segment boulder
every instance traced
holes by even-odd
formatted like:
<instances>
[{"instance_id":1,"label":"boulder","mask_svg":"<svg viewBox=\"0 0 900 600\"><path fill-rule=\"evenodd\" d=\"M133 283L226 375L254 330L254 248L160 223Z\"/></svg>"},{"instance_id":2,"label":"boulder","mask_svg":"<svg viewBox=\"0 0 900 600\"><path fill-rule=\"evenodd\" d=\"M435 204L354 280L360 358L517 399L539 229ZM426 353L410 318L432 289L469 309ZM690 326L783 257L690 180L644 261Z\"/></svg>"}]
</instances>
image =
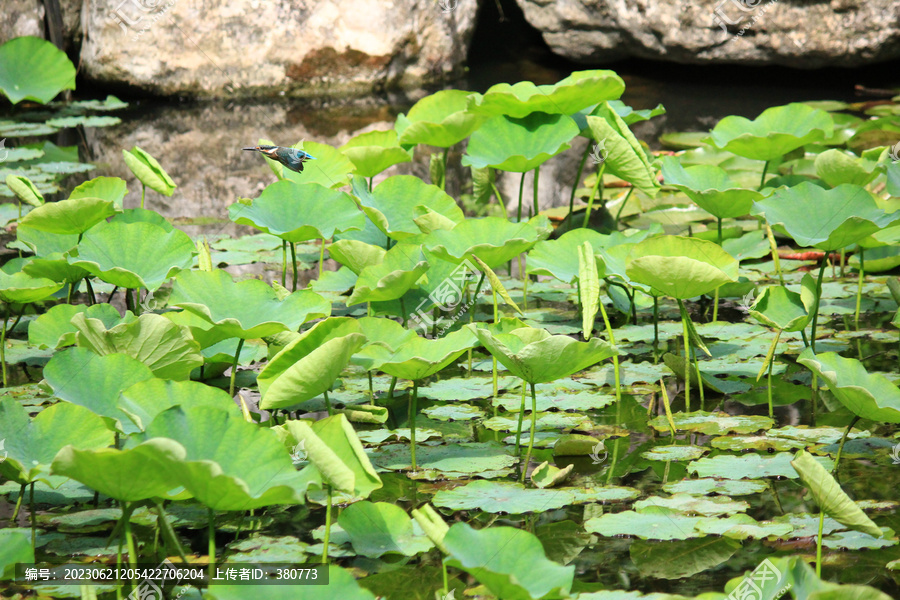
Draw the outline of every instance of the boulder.
<instances>
[{"instance_id":1,"label":"boulder","mask_svg":"<svg viewBox=\"0 0 900 600\"><path fill-rule=\"evenodd\" d=\"M202 96L253 95L312 96L341 93L367 93L378 89L415 87L455 75L461 70L475 23L477 3L454 0L333 0L328 2L284 0L94 0L84 5L85 34L82 49L83 73L100 82L130 85L155 94Z\"/></svg>"},{"instance_id":2,"label":"boulder","mask_svg":"<svg viewBox=\"0 0 900 600\"><path fill-rule=\"evenodd\" d=\"M800 68L816 68L828 66L849 67L900 58L900 4L894 0L839 0L791 3L777 0L724 0L700 2L693 0L638 0L610 2L591 0L517 0L527 21L542 33L544 40L554 52L576 62L591 64L630 57L685 63L739 63L743 65L779 65Z\"/></svg>"},{"instance_id":3,"label":"boulder","mask_svg":"<svg viewBox=\"0 0 900 600\"><path fill-rule=\"evenodd\" d=\"M4 0L3 5L4 18L0 26L0 44L17 37L27 36L44 37L44 9L40 0Z\"/></svg>"}]
</instances>

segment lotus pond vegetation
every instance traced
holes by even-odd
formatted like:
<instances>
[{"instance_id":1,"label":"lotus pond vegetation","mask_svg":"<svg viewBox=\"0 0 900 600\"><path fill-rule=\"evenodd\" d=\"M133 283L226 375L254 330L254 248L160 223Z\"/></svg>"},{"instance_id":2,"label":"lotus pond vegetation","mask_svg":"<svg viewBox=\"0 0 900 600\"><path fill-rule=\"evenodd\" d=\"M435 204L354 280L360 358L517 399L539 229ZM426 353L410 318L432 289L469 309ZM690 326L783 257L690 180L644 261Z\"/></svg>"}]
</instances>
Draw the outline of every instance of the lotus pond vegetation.
<instances>
[{"instance_id":1,"label":"lotus pond vegetation","mask_svg":"<svg viewBox=\"0 0 900 600\"><path fill-rule=\"evenodd\" d=\"M313 157L299 172L270 159L265 190L228 207L227 218L256 231L244 237L190 236L144 204L145 195L176 193L164 159L135 146L122 152L141 204L124 206L129 184L121 177L97 177L66 190L64 174L89 170L70 150L45 142L15 145L1 166L8 203L0 206L13 257L0 267L2 389L0 397L0 594L12 598L125 598L155 594L141 578L67 586L21 577L17 563L131 566L168 562L214 574L218 564L321 564L329 585L155 584L168 598L353 600L486 599L887 599L898 592L898 484L900 480L900 279L900 98L874 105L816 101L772 107L754 118L727 116L706 132L665 133L653 151L630 128L665 111L633 109L620 101L626 85L613 70L577 71L554 85L499 84L482 93L445 89L422 98L388 130L360 134L339 148L307 140L293 147ZM0 134L16 140L58 127L114 125L119 101L46 104L75 82L64 58L29 37L0 46L0 54L39 60L51 77L19 87L14 71L0 76L0 88L11 102L47 105L0 124ZM572 193L551 210L540 210L540 167L573 146L586 148L571 175ZM266 262L277 272L271 283L225 269ZM384 173L426 155L429 176ZM461 197L448 195L449 170L467 173ZM502 198L496 177L516 177L518 196ZM258 139L236 143L264 147L289 141Z\"/></svg>"}]
</instances>

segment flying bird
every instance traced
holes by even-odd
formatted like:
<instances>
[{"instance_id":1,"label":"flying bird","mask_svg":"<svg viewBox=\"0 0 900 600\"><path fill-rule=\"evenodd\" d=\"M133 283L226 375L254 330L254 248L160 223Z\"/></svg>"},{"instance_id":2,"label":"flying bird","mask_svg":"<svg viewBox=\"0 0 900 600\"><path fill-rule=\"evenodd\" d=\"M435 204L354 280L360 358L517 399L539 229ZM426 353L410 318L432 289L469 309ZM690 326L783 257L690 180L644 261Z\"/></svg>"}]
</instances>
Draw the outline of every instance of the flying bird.
<instances>
[{"instance_id":1,"label":"flying bird","mask_svg":"<svg viewBox=\"0 0 900 600\"><path fill-rule=\"evenodd\" d=\"M303 163L308 160L316 158L301 150L293 148L268 145L260 145L253 147L246 147L242 150L256 151L273 160L277 161L289 169L299 173L303 171Z\"/></svg>"}]
</instances>

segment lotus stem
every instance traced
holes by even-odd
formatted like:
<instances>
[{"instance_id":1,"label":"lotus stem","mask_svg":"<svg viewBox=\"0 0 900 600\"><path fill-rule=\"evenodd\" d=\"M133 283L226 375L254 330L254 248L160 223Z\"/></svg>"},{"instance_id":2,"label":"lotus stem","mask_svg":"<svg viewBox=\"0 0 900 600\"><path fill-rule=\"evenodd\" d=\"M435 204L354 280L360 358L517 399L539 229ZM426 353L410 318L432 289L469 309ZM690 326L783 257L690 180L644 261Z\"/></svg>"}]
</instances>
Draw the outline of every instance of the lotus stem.
<instances>
[{"instance_id":1,"label":"lotus stem","mask_svg":"<svg viewBox=\"0 0 900 600\"><path fill-rule=\"evenodd\" d=\"M16 521L22 502L26 490L27 484L22 484L20 487L19 493L11 519L11 525L15 526Z\"/></svg>"},{"instance_id":2,"label":"lotus stem","mask_svg":"<svg viewBox=\"0 0 900 600\"><path fill-rule=\"evenodd\" d=\"M97 303L95 294L91 283L89 278L85 278L86 285L89 295L90 301L89 305L93 305Z\"/></svg>"},{"instance_id":3,"label":"lotus stem","mask_svg":"<svg viewBox=\"0 0 900 600\"><path fill-rule=\"evenodd\" d=\"M856 298L855 315L855 326L858 331L859 329L859 321L861 302L861 298L864 276L864 249L860 246L859 253L860 265L858 279L858 285Z\"/></svg>"},{"instance_id":4,"label":"lotus stem","mask_svg":"<svg viewBox=\"0 0 900 600\"><path fill-rule=\"evenodd\" d=\"M448 158L450 147L444 148L443 157L443 165L441 177L441 189L446 191L447 170Z\"/></svg>"},{"instance_id":5,"label":"lotus stem","mask_svg":"<svg viewBox=\"0 0 900 600\"><path fill-rule=\"evenodd\" d=\"M377 404L375 402L373 378L371 371L367 371L367 374L369 390L370 401L373 405Z\"/></svg>"},{"instance_id":6,"label":"lotus stem","mask_svg":"<svg viewBox=\"0 0 900 600\"><path fill-rule=\"evenodd\" d=\"M602 201L602 188L600 187L602 183L602 176L605 169L605 163L598 168L597 178L590 194L587 208L585 214L582 227L587 229L589 222L590 216L593 206L595 196L597 195L598 189L600 189L600 198Z\"/></svg>"},{"instance_id":7,"label":"lotus stem","mask_svg":"<svg viewBox=\"0 0 900 600\"><path fill-rule=\"evenodd\" d=\"M287 240L282 239L282 256L283 260L282 265L281 279L281 283L282 287L286 287L287 260Z\"/></svg>"},{"instance_id":8,"label":"lotus stem","mask_svg":"<svg viewBox=\"0 0 900 600\"><path fill-rule=\"evenodd\" d=\"M515 446L515 455L520 457L520 441L523 422L525 409L526 385L525 380L522 380L522 388L520 408L517 426Z\"/></svg>"},{"instance_id":9,"label":"lotus stem","mask_svg":"<svg viewBox=\"0 0 900 600\"><path fill-rule=\"evenodd\" d=\"M6 338L7 328L7 323L9 316L7 313L3 318L2 328L0 328L0 362L2 362L2 380L4 388L8 387L8 378L7 365L5 355Z\"/></svg>"},{"instance_id":10,"label":"lotus stem","mask_svg":"<svg viewBox=\"0 0 900 600\"><path fill-rule=\"evenodd\" d=\"M183 548L178 539L171 525L165 517L165 510L161 501L155 500L154 502L156 507L157 517L164 540L170 547L174 547L185 565L189 562Z\"/></svg>"},{"instance_id":11,"label":"lotus stem","mask_svg":"<svg viewBox=\"0 0 900 600\"><path fill-rule=\"evenodd\" d=\"M408 423L410 430L411 471L413 472L417 471L417 465L415 449L416 449L415 422L417 407L417 381L413 380L413 390L409 405L408 419Z\"/></svg>"},{"instance_id":12,"label":"lotus stem","mask_svg":"<svg viewBox=\"0 0 900 600\"><path fill-rule=\"evenodd\" d=\"M142 183L142 190L140 208L143 209L144 207L144 203L145 195L146 185Z\"/></svg>"},{"instance_id":13,"label":"lotus stem","mask_svg":"<svg viewBox=\"0 0 900 600\"><path fill-rule=\"evenodd\" d=\"M757 382L765 369L768 373L767 378L767 391L768 399L769 417L773 418L773 400L772 377L772 373L774 362L774 354L781 335L783 331L779 329L767 353L765 362L757 377Z\"/></svg>"},{"instance_id":14,"label":"lotus stem","mask_svg":"<svg viewBox=\"0 0 900 600\"><path fill-rule=\"evenodd\" d=\"M528 448L526 453L526 457L523 465L521 477L522 477L522 482L524 483L528 466L529 465L534 443L537 413L535 383L530 383L530 388L532 401L531 418L531 425Z\"/></svg>"},{"instance_id":15,"label":"lotus stem","mask_svg":"<svg viewBox=\"0 0 900 600\"><path fill-rule=\"evenodd\" d=\"M332 520L333 491L331 484L325 484L325 489L327 498L326 503L326 513L325 530L323 540L323 552L321 560L322 564L328 564L328 552L330 540L330 531Z\"/></svg>"},{"instance_id":16,"label":"lotus stem","mask_svg":"<svg viewBox=\"0 0 900 600\"><path fill-rule=\"evenodd\" d=\"M630 187L623 200L618 210L614 222L617 230L619 225L621 215L630 197L634 190L634 186Z\"/></svg>"},{"instance_id":17,"label":"lotus stem","mask_svg":"<svg viewBox=\"0 0 900 600\"><path fill-rule=\"evenodd\" d=\"M319 262L318 277L320 278L322 277L323 269L324 257L326 240L322 237L320 252Z\"/></svg>"},{"instance_id":18,"label":"lotus stem","mask_svg":"<svg viewBox=\"0 0 900 600\"><path fill-rule=\"evenodd\" d=\"M323 391L324 400L326 409L329 416L333 416L334 412L331 403L329 399L327 390Z\"/></svg>"},{"instance_id":19,"label":"lotus stem","mask_svg":"<svg viewBox=\"0 0 900 600\"><path fill-rule=\"evenodd\" d=\"M497 198L498 202L503 210L504 217L508 219L507 207L498 189L492 180L491 185L493 192Z\"/></svg>"},{"instance_id":20,"label":"lotus stem","mask_svg":"<svg viewBox=\"0 0 900 600\"><path fill-rule=\"evenodd\" d=\"M773 499L781 515L785 514L776 488L773 481L769 480L768 483L769 488L772 494Z\"/></svg>"},{"instance_id":21,"label":"lotus stem","mask_svg":"<svg viewBox=\"0 0 900 600\"><path fill-rule=\"evenodd\" d=\"M780 284L784 286L784 279L780 264L780 259L777 251L777 247L771 227L766 222L765 227L766 236L769 242L775 268L778 275Z\"/></svg>"},{"instance_id":22,"label":"lotus stem","mask_svg":"<svg viewBox=\"0 0 900 600\"><path fill-rule=\"evenodd\" d=\"M34 493L34 489L35 483L33 480L30 484L30 500L29 498L30 506L31 527L32 533L32 550L35 551L36 547L36 515Z\"/></svg>"},{"instance_id":23,"label":"lotus stem","mask_svg":"<svg viewBox=\"0 0 900 600\"><path fill-rule=\"evenodd\" d=\"M230 376L229 394L233 399L235 388L235 381L238 364L241 351L245 340L240 337L237 347L232 364L232 368Z\"/></svg>"},{"instance_id":24,"label":"lotus stem","mask_svg":"<svg viewBox=\"0 0 900 600\"><path fill-rule=\"evenodd\" d=\"M713 314L712 321L715 322L718 320L719 293L719 287L717 287L714 292L713 305Z\"/></svg>"},{"instance_id":25,"label":"lotus stem","mask_svg":"<svg viewBox=\"0 0 900 600\"><path fill-rule=\"evenodd\" d=\"M292 291L296 291L297 287L297 272L296 251L294 242L290 242L290 246L292 263L292 274L293 278L292 283Z\"/></svg>"},{"instance_id":26,"label":"lotus stem","mask_svg":"<svg viewBox=\"0 0 900 600\"><path fill-rule=\"evenodd\" d=\"M130 519L134 509L135 508L134 503L123 503L122 523L124 535L129 557L129 565L133 568L137 568L138 561L138 557L134 541L134 537L132 533Z\"/></svg>"},{"instance_id":27,"label":"lotus stem","mask_svg":"<svg viewBox=\"0 0 900 600\"><path fill-rule=\"evenodd\" d=\"M816 559L816 576L821 578L822 550L822 544L825 514L820 506L820 516L817 536Z\"/></svg>"},{"instance_id":28,"label":"lotus stem","mask_svg":"<svg viewBox=\"0 0 900 600\"><path fill-rule=\"evenodd\" d=\"M764 186L767 173L769 166L769 161L767 160L764 165L762 172L760 183L759 190L762 190Z\"/></svg>"},{"instance_id":29,"label":"lotus stem","mask_svg":"<svg viewBox=\"0 0 900 600\"><path fill-rule=\"evenodd\" d=\"M517 222L521 222L522 212L523 195L524 181L526 173L522 172L520 179L519 193L518 200L517 218Z\"/></svg>"},{"instance_id":30,"label":"lotus stem","mask_svg":"<svg viewBox=\"0 0 900 600\"><path fill-rule=\"evenodd\" d=\"M393 397L393 395L397 381L397 377L393 376L391 381L388 392L388 398L390 401Z\"/></svg>"},{"instance_id":31,"label":"lotus stem","mask_svg":"<svg viewBox=\"0 0 900 600\"><path fill-rule=\"evenodd\" d=\"M573 183L569 201L569 218L574 210L574 200L577 188L580 182L584 166L587 158L590 154L592 147L590 143L588 143L583 154L577 170L575 180Z\"/></svg>"},{"instance_id":32,"label":"lotus stem","mask_svg":"<svg viewBox=\"0 0 900 600\"><path fill-rule=\"evenodd\" d=\"M835 463L834 465L833 472L836 479L838 472L838 468L844 445L852 427L856 424L860 418L857 414L851 421L843 433L835 459Z\"/></svg>"},{"instance_id":33,"label":"lotus stem","mask_svg":"<svg viewBox=\"0 0 900 600\"><path fill-rule=\"evenodd\" d=\"M814 307L813 317L811 329L810 346L814 354L815 352L816 335L818 316L822 291L822 283L825 269L827 264L827 261L824 257L819 270L816 286L816 297Z\"/></svg>"},{"instance_id":34,"label":"lotus stem","mask_svg":"<svg viewBox=\"0 0 900 600\"><path fill-rule=\"evenodd\" d=\"M659 297L654 295L653 298L653 314L654 336L653 346L654 364L658 364L659 356L658 352L659 336L658 324L659 308Z\"/></svg>"},{"instance_id":35,"label":"lotus stem","mask_svg":"<svg viewBox=\"0 0 900 600\"><path fill-rule=\"evenodd\" d=\"M701 405L700 410L704 410L705 402L705 396L704 383L701 374L697 357L696 349L692 346L690 350L691 357L694 365L697 377L698 387Z\"/></svg>"},{"instance_id":36,"label":"lotus stem","mask_svg":"<svg viewBox=\"0 0 900 600\"><path fill-rule=\"evenodd\" d=\"M612 328L603 302L599 300L598 304L604 323L610 344L615 348L616 344ZM618 358L618 354L614 354L613 357L614 373L616 390L616 399L619 404L621 400L620 371Z\"/></svg>"},{"instance_id":37,"label":"lotus stem","mask_svg":"<svg viewBox=\"0 0 900 600\"><path fill-rule=\"evenodd\" d=\"M685 382L685 396L686 412L690 413L690 364L691 360L688 321L688 314L681 299L677 299L679 306L682 320L683 328L684 354L685 358L684 376Z\"/></svg>"},{"instance_id":38,"label":"lotus stem","mask_svg":"<svg viewBox=\"0 0 900 600\"><path fill-rule=\"evenodd\" d=\"M540 165L534 168L533 191L533 215L535 216L539 214L539 187Z\"/></svg>"},{"instance_id":39,"label":"lotus stem","mask_svg":"<svg viewBox=\"0 0 900 600\"><path fill-rule=\"evenodd\" d=\"M606 484L609 485L613 476L614 471L617 464L618 459L619 447L619 443L622 438L616 438L613 444L613 454L609 469L607 472Z\"/></svg>"},{"instance_id":40,"label":"lotus stem","mask_svg":"<svg viewBox=\"0 0 900 600\"><path fill-rule=\"evenodd\" d=\"M215 529L215 513L212 508L208 508L208 579L211 586L215 574L216 552Z\"/></svg>"}]
</instances>

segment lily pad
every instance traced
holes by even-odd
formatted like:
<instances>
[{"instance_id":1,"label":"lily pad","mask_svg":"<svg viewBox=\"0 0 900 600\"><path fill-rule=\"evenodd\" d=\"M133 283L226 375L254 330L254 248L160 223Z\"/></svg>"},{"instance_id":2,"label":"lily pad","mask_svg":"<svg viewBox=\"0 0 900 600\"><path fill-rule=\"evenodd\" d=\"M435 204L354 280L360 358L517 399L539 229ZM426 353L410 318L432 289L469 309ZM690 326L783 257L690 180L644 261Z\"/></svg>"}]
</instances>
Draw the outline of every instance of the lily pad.
<instances>
[{"instance_id":1,"label":"lily pad","mask_svg":"<svg viewBox=\"0 0 900 600\"><path fill-rule=\"evenodd\" d=\"M748 454L741 456L720 455L715 457L700 459L688 465L688 471L702 477L720 477L732 479L758 479L764 477L782 477L794 479L799 476L791 464L792 454L788 452L782 452L774 455L763 456L758 454ZM828 469L833 468L833 461L825 457L816 457L815 460Z\"/></svg>"},{"instance_id":2,"label":"lily pad","mask_svg":"<svg viewBox=\"0 0 900 600\"><path fill-rule=\"evenodd\" d=\"M416 536L414 522L400 506L382 502L374 503L363 501L351 505L341 512L338 523L348 535L354 550L358 555L374 558L391 553L413 556L421 552L425 552L435 546L422 531Z\"/></svg>"}]
</instances>

